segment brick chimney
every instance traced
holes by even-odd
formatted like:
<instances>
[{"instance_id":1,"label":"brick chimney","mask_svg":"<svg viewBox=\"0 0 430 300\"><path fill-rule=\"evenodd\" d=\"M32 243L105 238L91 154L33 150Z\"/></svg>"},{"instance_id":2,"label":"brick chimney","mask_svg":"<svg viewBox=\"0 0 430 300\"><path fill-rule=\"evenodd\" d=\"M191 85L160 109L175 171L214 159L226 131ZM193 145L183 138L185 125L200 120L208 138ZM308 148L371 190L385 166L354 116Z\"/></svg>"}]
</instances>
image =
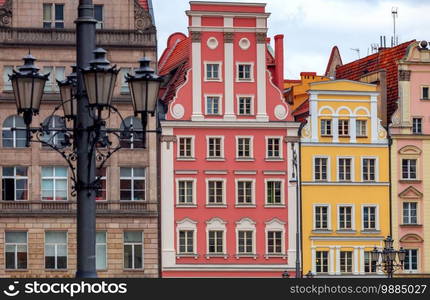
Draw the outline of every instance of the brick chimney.
<instances>
[{"instance_id":1,"label":"brick chimney","mask_svg":"<svg viewBox=\"0 0 430 300\"><path fill-rule=\"evenodd\" d=\"M276 75L275 82L278 87L281 91L283 90L284 74L284 35L280 34L274 37L275 41L275 70Z\"/></svg>"}]
</instances>

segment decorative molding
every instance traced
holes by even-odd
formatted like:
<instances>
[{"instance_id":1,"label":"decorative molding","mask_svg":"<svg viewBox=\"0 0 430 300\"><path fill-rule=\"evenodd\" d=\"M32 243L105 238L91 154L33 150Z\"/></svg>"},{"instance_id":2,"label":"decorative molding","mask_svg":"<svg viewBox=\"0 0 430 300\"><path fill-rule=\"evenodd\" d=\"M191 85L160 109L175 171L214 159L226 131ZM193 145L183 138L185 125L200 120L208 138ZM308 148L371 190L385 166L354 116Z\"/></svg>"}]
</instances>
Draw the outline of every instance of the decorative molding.
<instances>
[{"instance_id":1,"label":"decorative molding","mask_svg":"<svg viewBox=\"0 0 430 300\"><path fill-rule=\"evenodd\" d=\"M201 32L193 31L191 33L191 39L193 43L200 43L201 41Z\"/></svg>"},{"instance_id":2,"label":"decorative molding","mask_svg":"<svg viewBox=\"0 0 430 300\"><path fill-rule=\"evenodd\" d=\"M149 28L153 27L152 20L151 16L148 10L146 10L140 5L138 0L134 0L134 13L135 29L138 30L145 30Z\"/></svg>"},{"instance_id":3,"label":"decorative molding","mask_svg":"<svg viewBox=\"0 0 430 300\"><path fill-rule=\"evenodd\" d=\"M183 118L184 114L185 114L185 110L182 104L177 104L173 106L172 111L172 117L176 119L180 119Z\"/></svg>"},{"instance_id":4,"label":"decorative molding","mask_svg":"<svg viewBox=\"0 0 430 300\"><path fill-rule=\"evenodd\" d=\"M410 81L411 71L409 70L399 70L399 81Z\"/></svg>"},{"instance_id":5,"label":"decorative molding","mask_svg":"<svg viewBox=\"0 0 430 300\"><path fill-rule=\"evenodd\" d=\"M0 26L10 27L12 22L12 0L7 0L0 8Z\"/></svg>"},{"instance_id":6,"label":"decorative molding","mask_svg":"<svg viewBox=\"0 0 430 300\"><path fill-rule=\"evenodd\" d=\"M232 32L224 32L224 43L233 43L234 39L234 33Z\"/></svg>"},{"instance_id":7,"label":"decorative molding","mask_svg":"<svg viewBox=\"0 0 430 300\"><path fill-rule=\"evenodd\" d=\"M417 147L412 145L408 145L406 146L405 146L399 150L399 154L404 155L421 155L422 151Z\"/></svg>"},{"instance_id":8,"label":"decorative molding","mask_svg":"<svg viewBox=\"0 0 430 300\"><path fill-rule=\"evenodd\" d=\"M166 142L167 144L167 149L170 149L170 143L176 143L177 141L177 140L176 136L170 135L163 135L160 137L160 141L161 143Z\"/></svg>"},{"instance_id":9,"label":"decorative molding","mask_svg":"<svg viewBox=\"0 0 430 300\"><path fill-rule=\"evenodd\" d=\"M249 40L250 39L245 38L241 38L243 39L240 39L239 43L239 47L243 50L248 50L250 48L251 44Z\"/></svg>"},{"instance_id":10,"label":"decorative molding","mask_svg":"<svg viewBox=\"0 0 430 300\"><path fill-rule=\"evenodd\" d=\"M399 197L403 199L422 199L423 197L423 193L422 193L414 187L413 186L409 186L409 187L400 193L399 192Z\"/></svg>"},{"instance_id":11,"label":"decorative molding","mask_svg":"<svg viewBox=\"0 0 430 300\"><path fill-rule=\"evenodd\" d=\"M257 32L256 34L256 38L257 44L264 44L266 43L267 35L266 33Z\"/></svg>"},{"instance_id":12,"label":"decorative molding","mask_svg":"<svg viewBox=\"0 0 430 300\"><path fill-rule=\"evenodd\" d=\"M400 241L400 242L405 243L422 243L424 240L417 234L407 234L401 238Z\"/></svg>"},{"instance_id":13,"label":"decorative molding","mask_svg":"<svg viewBox=\"0 0 430 300\"><path fill-rule=\"evenodd\" d=\"M284 107L285 106L280 104L275 107L274 112L275 117L279 120L285 120L288 114L286 108Z\"/></svg>"},{"instance_id":14,"label":"decorative molding","mask_svg":"<svg viewBox=\"0 0 430 300\"><path fill-rule=\"evenodd\" d=\"M209 49L214 50L218 47L218 40L214 37L210 37L207 41L207 45Z\"/></svg>"}]
</instances>

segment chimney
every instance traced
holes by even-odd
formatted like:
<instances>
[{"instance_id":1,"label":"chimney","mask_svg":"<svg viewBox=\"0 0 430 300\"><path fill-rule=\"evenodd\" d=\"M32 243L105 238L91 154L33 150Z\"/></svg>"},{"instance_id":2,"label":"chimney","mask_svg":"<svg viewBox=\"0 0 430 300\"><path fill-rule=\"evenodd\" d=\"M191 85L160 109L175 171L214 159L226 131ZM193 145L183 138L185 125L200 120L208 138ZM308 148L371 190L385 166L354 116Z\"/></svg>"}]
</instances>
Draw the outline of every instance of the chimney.
<instances>
[{"instance_id":1,"label":"chimney","mask_svg":"<svg viewBox=\"0 0 430 300\"><path fill-rule=\"evenodd\" d=\"M284 44L283 46L284 40L284 35L281 34L274 37L275 41L275 71L276 75L275 82L278 87L281 91L283 90L284 74Z\"/></svg>"}]
</instances>

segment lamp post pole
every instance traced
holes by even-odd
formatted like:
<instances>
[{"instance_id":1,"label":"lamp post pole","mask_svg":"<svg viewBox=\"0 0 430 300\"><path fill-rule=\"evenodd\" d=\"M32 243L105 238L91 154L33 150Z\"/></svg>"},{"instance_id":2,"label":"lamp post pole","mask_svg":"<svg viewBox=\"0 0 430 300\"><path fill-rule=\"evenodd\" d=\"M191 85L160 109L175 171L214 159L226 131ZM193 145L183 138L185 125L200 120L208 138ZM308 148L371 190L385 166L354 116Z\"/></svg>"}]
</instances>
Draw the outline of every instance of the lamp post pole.
<instances>
[{"instance_id":1,"label":"lamp post pole","mask_svg":"<svg viewBox=\"0 0 430 300\"><path fill-rule=\"evenodd\" d=\"M77 106L76 131L77 163L77 264L76 278L93 278L97 277L96 269L95 254L96 216L95 189L90 186L95 180L95 171L96 167L95 152L91 151L89 142L94 131L80 129L86 129L90 128L94 125L94 121L90 116L88 104L89 103L81 70L89 66L89 62L93 59L93 51L96 47L96 21L94 18L94 8L92 0L79 0L78 17L76 21L76 48L77 70Z\"/></svg>"}]
</instances>

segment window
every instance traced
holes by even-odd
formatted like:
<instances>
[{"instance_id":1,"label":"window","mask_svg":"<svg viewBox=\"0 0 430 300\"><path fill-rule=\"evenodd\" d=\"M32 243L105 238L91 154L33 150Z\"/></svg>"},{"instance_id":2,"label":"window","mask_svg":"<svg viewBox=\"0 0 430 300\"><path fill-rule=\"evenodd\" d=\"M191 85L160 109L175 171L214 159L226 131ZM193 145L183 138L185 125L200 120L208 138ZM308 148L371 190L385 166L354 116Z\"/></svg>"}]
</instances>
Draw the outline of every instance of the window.
<instances>
[{"instance_id":1,"label":"window","mask_svg":"<svg viewBox=\"0 0 430 300\"><path fill-rule=\"evenodd\" d=\"M3 148L26 148L26 126L23 118L19 116L10 116L3 122L2 138ZM12 130L12 128L18 129L20 130Z\"/></svg>"},{"instance_id":2,"label":"window","mask_svg":"<svg viewBox=\"0 0 430 300\"><path fill-rule=\"evenodd\" d=\"M282 191L283 191L282 186L282 181L276 180L267 180L266 183L266 205L279 205L283 204L283 200Z\"/></svg>"},{"instance_id":3,"label":"window","mask_svg":"<svg viewBox=\"0 0 430 300\"><path fill-rule=\"evenodd\" d=\"M218 137L209 137L208 140L208 158L222 158L223 156L222 142L222 138Z\"/></svg>"},{"instance_id":4,"label":"window","mask_svg":"<svg viewBox=\"0 0 430 300\"><path fill-rule=\"evenodd\" d=\"M422 87L422 99L425 100L429 100L429 87Z\"/></svg>"},{"instance_id":5,"label":"window","mask_svg":"<svg viewBox=\"0 0 430 300\"><path fill-rule=\"evenodd\" d=\"M365 251L364 254L364 272L367 273L375 273L376 271L376 267L377 263L376 261L372 261L371 255L371 251Z\"/></svg>"},{"instance_id":6,"label":"window","mask_svg":"<svg viewBox=\"0 0 430 300\"><path fill-rule=\"evenodd\" d=\"M422 119L420 118L413 118L413 126L412 130L413 134L422 134Z\"/></svg>"},{"instance_id":7,"label":"window","mask_svg":"<svg viewBox=\"0 0 430 300\"><path fill-rule=\"evenodd\" d=\"M340 269L341 273L352 273L352 251L341 251L340 254Z\"/></svg>"},{"instance_id":8,"label":"window","mask_svg":"<svg viewBox=\"0 0 430 300\"><path fill-rule=\"evenodd\" d=\"M332 122L331 120L323 119L321 121L321 135L324 136L331 136L332 134Z\"/></svg>"},{"instance_id":9,"label":"window","mask_svg":"<svg viewBox=\"0 0 430 300\"><path fill-rule=\"evenodd\" d=\"M267 234L267 244L268 254L282 254L282 249L283 237L282 239L283 232L279 231L268 231Z\"/></svg>"},{"instance_id":10,"label":"window","mask_svg":"<svg viewBox=\"0 0 430 300\"><path fill-rule=\"evenodd\" d=\"M351 171L352 159L348 158L339 158L338 161L338 177L339 181L351 181Z\"/></svg>"},{"instance_id":11,"label":"window","mask_svg":"<svg viewBox=\"0 0 430 300\"><path fill-rule=\"evenodd\" d=\"M96 168L96 175L99 179L99 187L96 191L96 200L99 201L107 200L106 187L106 172L107 174L106 168L101 168L103 169Z\"/></svg>"},{"instance_id":12,"label":"window","mask_svg":"<svg viewBox=\"0 0 430 300\"><path fill-rule=\"evenodd\" d=\"M314 179L320 181L327 181L328 177L327 178L328 171L327 173L328 162L328 158L315 158L314 161L315 165L314 166Z\"/></svg>"},{"instance_id":13,"label":"window","mask_svg":"<svg viewBox=\"0 0 430 300\"><path fill-rule=\"evenodd\" d=\"M143 269L143 232L126 231L124 234L124 269Z\"/></svg>"},{"instance_id":14,"label":"window","mask_svg":"<svg viewBox=\"0 0 430 300\"><path fill-rule=\"evenodd\" d=\"M27 269L28 252L27 237L27 232L5 232L5 265L6 269Z\"/></svg>"},{"instance_id":15,"label":"window","mask_svg":"<svg viewBox=\"0 0 430 300\"><path fill-rule=\"evenodd\" d=\"M44 3L43 6L43 28L64 28L64 4L60 4Z\"/></svg>"},{"instance_id":16,"label":"window","mask_svg":"<svg viewBox=\"0 0 430 300\"><path fill-rule=\"evenodd\" d=\"M207 96L206 99L206 114L209 115L220 115L221 113L220 97L218 96Z\"/></svg>"},{"instance_id":17,"label":"window","mask_svg":"<svg viewBox=\"0 0 430 300\"><path fill-rule=\"evenodd\" d=\"M3 195L2 200L7 201L28 200L28 180L27 167L21 167L3 167L2 188Z\"/></svg>"},{"instance_id":18,"label":"window","mask_svg":"<svg viewBox=\"0 0 430 300\"><path fill-rule=\"evenodd\" d=\"M212 181L208 181L208 204L216 205L223 204L224 202L224 181L220 180L210 180Z\"/></svg>"},{"instance_id":19,"label":"window","mask_svg":"<svg viewBox=\"0 0 430 300\"><path fill-rule=\"evenodd\" d=\"M103 27L103 5L94 5L94 16L95 20L97 20L96 28L98 29L102 29Z\"/></svg>"},{"instance_id":20,"label":"window","mask_svg":"<svg viewBox=\"0 0 430 300\"><path fill-rule=\"evenodd\" d=\"M280 158L282 157L281 150L281 138L268 138L267 141L267 158Z\"/></svg>"},{"instance_id":21,"label":"window","mask_svg":"<svg viewBox=\"0 0 430 300\"><path fill-rule=\"evenodd\" d=\"M339 136L348 136L349 134L349 120L339 120L338 123L338 130Z\"/></svg>"},{"instance_id":22,"label":"window","mask_svg":"<svg viewBox=\"0 0 430 300\"><path fill-rule=\"evenodd\" d=\"M328 273L328 251L316 251L315 268L316 272L319 273Z\"/></svg>"},{"instance_id":23,"label":"window","mask_svg":"<svg viewBox=\"0 0 430 300\"><path fill-rule=\"evenodd\" d=\"M238 254L252 254L254 253L253 248L253 231L238 231Z\"/></svg>"},{"instance_id":24,"label":"window","mask_svg":"<svg viewBox=\"0 0 430 300\"><path fill-rule=\"evenodd\" d=\"M179 233L179 253L184 254L191 254L195 253L194 248L194 231L190 230L180 230Z\"/></svg>"},{"instance_id":25,"label":"window","mask_svg":"<svg viewBox=\"0 0 430 300\"><path fill-rule=\"evenodd\" d=\"M362 168L363 174L362 172L363 181L376 181L375 172L376 159L372 158L363 158L362 162L363 162Z\"/></svg>"},{"instance_id":26,"label":"window","mask_svg":"<svg viewBox=\"0 0 430 300\"><path fill-rule=\"evenodd\" d=\"M193 204L194 202L194 190L193 192L194 186L194 181L192 180L178 180L178 204Z\"/></svg>"},{"instance_id":27,"label":"window","mask_svg":"<svg viewBox=\"0 0 430 300\"><path fill-rule=\"evenodd\" d=\"M209 231L208 232L208 250L209 254L223 254L224 252L224 248L223 243L224 245L224 231L215 230L211 230Z\"/></svg>"},{"instance_id":28,"label":"window","mask_svg":"<svg viewBox=\"0 0 430 300\"><path fill-rule=\"evenodd\" d=\"M350 206L339 206L339 229L342 230L351 230L352 228L352 207Z\"/></svg>"},{"instance_id":29,"label":"window","mask_svg":"<svg viewBox=\"0 0 430 300\"><path fill-rule=\"evenodd\" d=\"M59 167L42 167L42 187L41 185L42 200L49 200L66 201L68 192L68 177L67 168L58 166Z\"/></svg>"},{"instance_id":30,"label":"window","mask_svg":"<svg viewBox=\"0 0 430 300\"><path fill-rule=\"evenodd\" d=\"M411 180L417 179L417 160L415 159L402 159L402 179Z\"/></svg>"},{"instance_id":31,"label":"window","mask_svg":"<svg viewBox=\"0 0 430 300\"><path fill-rule=\"evenodd\" d=\"M406 249L406 254L404 264L404 270L407 271L417 271L418 269L418 250L416 249Z\"/></svg>"},{"instance_id":32,"label":"window","mask_svg":"<svg viewBox=\"0 0 430 300\"><path fill-rule=\"evenodd\" d=\"M253 153L252 144L252 138L244 137L239 137L241 138L237 138L237 157L240 158L252 158Z\"/></svg>"},{"instance_id":33,"label":"window","mask_svg":"<svg viewBox=\"0 0 430 300\"><path fill-rule=\"evenodd\" d=\"M367 121L365 120L357 120L356 123L356 136L359 137L366 137L367 135Z\"/></svg>"},{"instance_id":34,"label":"window","mask_svg":"<svg viewBox=\"0 0 430 300\"><path fill-rule=\"evenodd\" d=\"M67 231L49 231L45 233L45 269L67 269Z\"/></svg>"},{"instance_id":35,"label":"window","mask_svg":"<svg viewBox=\"0 0 430 300\"><path fill-rule=\"evenodd\" d=\"M328 222L329 217L328 215L328 211L329 207L327 206L315 206L314 211L314 228L317 230L329 229Z\"/></svg>"},{"instance_id":36,"label":"window","mask_svg":"<svg viewBox=\"0 0 430 300\"><path fill-rule=\"evenodd\" d=\"M237 181L237 204L242 205L247 205L252 204L254 203L253 186L253 181L249 180L239 180L241 181Z\"/></svg>"},{"instance_id":37,"label":"window","mask_svg":"<svg viewBox=\"0 0 430 300\"><path fill-rule=\"evenodd\" d=\"M55 66L57 67L51 66L46 66L44 67L43 68L43 73L45 74L49 73L49 76L44 88L44 92L50 93L59 91L59 89L58 85L56 81L57 80L61 81L65 79L65 67L63 66Z\"/></svg>"},{"instance_id":38,"label":"window","mask_svg":"<svg viewBox=\"0 0 430 300\"><path fill-rule=\"evenodd\" d=\"M129 67L121 67L120 70L121 73L119 77L118 77L120 80L120 93L123 94L129 94L130 92L128 83L126 80L126 75L129 74L133 75L132 69Z\"/></svg>"},{"instance_id":39,"label":"window","mask_svg":"<svg viewBox=\"0 0 430 300\"><path fill-rule=\"evenodd\" d=\"M58 116L50 116L44 120L43 125L46 128L55 131L44 132L42 136L42 141L46 144L42 144L44 148L49 147L47 144L54 146L60 148L64 148L66 139L65 138L65 134L64 130L66 129L66 125L64 119Z\"/></svg>"},{"instance_id":40,"label":"window","mask_svg":"<svg viewBox=\"0 0 430 300\"><path fill-rule=\"evenodd\" d=\"M253 115L253 104L252 97L239 97L238 100L238 115L244 116L248 116Z\"/></svg>"},{"instance_id":41,"label":"window","mask_svg":"<svg viewBox=\"0 0 430 300\"><path fill-rule=\"evenodd\" d=\"M179 152L178 154L179 158L191 158L194 156L193 149L193 138L191 137L179 137L179 148Z\"/></svg>"},{"instance_id":42,"label":"window","mask_svg":"<svg viewBox=\"0 0 430 300\"><path fill-rule=\"evenodd\" d=\"M403 205L403 224L416 224L418 223L417 214L417 202L404 202Z\"/></svg>"},{"instance_id":43,"label":"window","mask_svg":"<svg viewBox=\"0 0 430 300\"><path fill-rule=\"evenodd\" d=\"M143 128L141 120L135 117L127 117L121 124L121 130L127 129L133 131L132 133L128 132L121 133L120 138L120 144L122 148L135 149L143 148L145 143L144 142L144 133L142 132Z\"/></svg>"},{"instance_id":44,"label":"window","mask_svg":"<svg viewBox=\"0 0 430 300\"><path fill-rule=\"evenodd\" d=\"M96 234L96 269L99 270L106 270L107 268L107 240L106 235L108 234L104 231L97 231Z\"/></svg>"},{"instance_id":45,"label":"window","mask_svg":"<svg viewBox=\"0 0 430 300\"><path fill-rule=\"evenodd\" d=\"M220 64L216 63L209 63L207 64L206 65L206 80L219 80L220 78Z\"/></svg>"},{"instance_id":46,"label":"window","mask_svg":"<svg viewBox=\"0 0 430 300\"><path fill-rule=\"evenodd\" d=\"M146 170L143 168L130 168L120 167L120 200L131 201L142 201L146 200Z\"/></svg>"},{"instance_id":47,"label":"window","mask_svg":"<svg viewBox=\"0 0 430 300\"><path fill-rule=\"evenodd\" d=\"M252 75L252 65L250 64L238 64L238 68L237 73L238 71L237 77L238 75L238 81L251 81L253 80Z\"/></svg>"},{"instance_id":48,"label":"window","mask_svg":"<svg viewBox=\"0 0 430 300\"><path fill-rule=\"evenodd\" d=\"M366 230L376 230L377 228L377 222L376 224L377 218L377 207L373 206L364 206L363 209L363 229Z\"/></svg>"},{"instance_id":49,"label":"window","mask_svg":"<svg viewBox=\"0 0 430 300\"><path fill-rule=\"evenodd\" d=\"M3 66L3 91L13 91L12 84L12 83L9 78L9 75L12 75L13 71L13 66Z\"/></svg>"}]
</instances>

